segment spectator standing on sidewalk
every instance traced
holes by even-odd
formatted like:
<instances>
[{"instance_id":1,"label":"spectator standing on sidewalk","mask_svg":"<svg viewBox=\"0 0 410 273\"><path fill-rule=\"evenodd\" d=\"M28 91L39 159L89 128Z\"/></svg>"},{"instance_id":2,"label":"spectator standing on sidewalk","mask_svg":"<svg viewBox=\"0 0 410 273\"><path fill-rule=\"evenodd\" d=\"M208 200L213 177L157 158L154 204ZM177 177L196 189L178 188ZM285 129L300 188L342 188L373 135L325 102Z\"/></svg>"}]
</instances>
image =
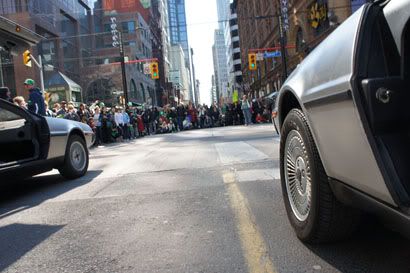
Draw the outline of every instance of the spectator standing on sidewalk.
<instances>
[{"instance_id":1,"label":"spectator standing on sidewalk","mask_svg":"<svg viewBox=\"0 0 410 273\"><path fill-rule=\"evenodd\" d=\"M205 124L206 113L204 108L201 104L199 107L198 115L200 124L200 128L204 128Z\"/></svg>"},{"instance_id":2,"label":"spectator standing on sidewalk","mask_svg":"<svg viewBox=\"0 0 410 273\"><path fill-rule=\"evenodd\" d=\"M102 116L100 112L100 109L97 105L94 109L94 113L93 117L94 123L96 130L96 138L95 145L99 146L102 142Z\"/></svg>"},{"instance_id":3,"label":"spectator standing on sidewalk","mask_svg":"<svg viewBox=\"0 0 410 273\"><path fill-rule=\"evenodd\" d=\"M264 107L262 103L262 99L260 98L256 100L252 103L252 110L253 108L252 115L253 113L252 120L253 123L254 119L256 124L256 117L259 115L261 115L262 117L263 113Z\"/></svg>"},{"instance_id":4,"label":"spectator standing on sidewalk","mask_svg":"<svg viewBox=\"0 0 410 273\"><path fill-rule=\"evenodd\" d=\"M191 118L191 121L193 129L197 129L198 127L198 113L196 109L193 105L190 105L188 111Z\"/></svg>"},{"instance_id":5,"label":"spectator standing on sidewalk","mask_svg":"<svg viewBox=\"0 0 410 273\"><path fill-rule=\"evenodd\" d=\"M50 117L54 117L54 112L50 109L49 108L48 102L46 100L45 102L45 108L46 116Z\"/></svg>"},{"instance_id":6,"label":"spectator standing on sidewalk","mask_svg":"<svg viewBox=\"0 0 410 273\"><path fill-rule=\"evenodd\" d=\"M79 108L77 112L78 117L79 115L80 121L81 122L87 124L88 120L90 116L90 114L88 110L86 109L86 105L82 103Z\"/></svg>"},{"instance_id":7,"label":"spectator standing on sidewalk","mask_svg":"<svg viewBox=\"0 0 410 273\"><path fill-rule=\"evenodd\" d=\"M220 126L220 112L219 108L216 103L214 103L212 109L213 107L213 114L214 126Z\"/></svg>"},{"instance_id":8,"label":"spectator standing on sidewalk","mask_svg":"<svg viewBox=\"0 0 410 273\"><path fill-rule=\"evenodd\" d=\"M11 97L11 93L8 87L0 87L0 99L3 99L11 103L13 103L13 101Z\"/></svg>"},{"instance_id":9,"label":"spectator standing on sidewalk","mask_svg":"<svg viewBox=\"0 0 410 273\"><path fill-rule=\"evenodd\" d=\"M122 113L123 119L123 124L122 129L123 133L123 137L125 140L129 140L130 138L130 132L129 128L130 124L130 118L127 112L122 108L120 108Z\"/></svg>"},{"instance_id":10,"label":"spectator standing on sidewalk","mask_svg":"<svg viewBox=\"0 0 410 273\"><path fill-rule=\"evenodd\" d=\"M27 110L27 104L24 98L25 97L19 96L17 96L13 98L13 103L18 106L22 108Z\"/></svg>"},{"instance_id":11,"label":"spectator standing on sidewalk","mask_svg":"<svg viewBox=\"0 0 410 273\"><path fill-rule=\"evenodd\" d=\"M67 109L68 109L67 113L65 114L64 119L72 120L75 121L80 122L80 119L73 105L69 104Z\"/></svg>"},{"instance_id":12,"label":"spectator standing on sidewalk","mask_svg":"<svg viewBox=\"0 0 410 273\"><path fill-rule=\"evenodd\" d=\"M159 125L159 120L160 114L156 106L155 108L154 106L152 114L152 131L155 133L160 126Z\"/></svg>"},{"instance_id":13,"label":"spectator standing on sidewalk","mask_svg":"<svg viewBox=\"0 0 410 273\"><path fill-rule=\"evenodd\" d=\"M130 137L131 139L135 139L137 135L137 118L135 112L128 108L127 110L128 110L127 112L129 116L130 120L130 127L129 125L130 133Z\"/></svg>"},{"instance_id":14,"label":"spectator standing on sidewalk","mask_svg":"<svg viewBox=\"0 0 410 273\"><path fill-rule=\"evenodd\" d=\"M146 131L146 135L150 135L151 134L150 130L150 126L151 114L152 114L150 109L149 108L144 111L146 112L144 112L142 117L143 117L144 126Z\"/></svg>"},{"instance_id":15,"label":"spectator standing on sidewalk","mask_svg":"<svg viewBox=\"0 0 410 273\"><path fill-rule=\"evenodd\" d=\"M175 123L177 119L177 115L176 111L174 107L172 107L172 108L168 110L168 112L167 116L168 120L172 120Z\"/></svg>"},{"instance_id":16,"label":"spectator standing on sidewalk","mask_svg":"<svg viewBox=\"0 0 410 273\"><path fill-rule=\"evenodd\" d=\"M36 88L34 80L30 79L26 79L24 82L24 86L25 88L29 93L28 110L36 114L38 114L44 116L46 115L44 98L43 97L41 93L40 89Z\"/></svg>"},{"instance_id":17,"label":"spectator standing on sidewalk","mask_svg":"<svg viewBox=\"0 0 410 273\"><path fill-rule=\"evenodd\" d=\"M124 122L123 115L120 108L118 107L115 108L114 120L118 133L117 137L117 141L122 142L123 138L123 130Z\"/></svg>"},{"instance_id":18,"label":"spectator standing on sidewalk","mask_svg":"<svg viewBox=\"0 0 410 273\"><path fill-rule=\"evenodd\" d=\"M186 116L186 112L184 107L181 103L177 108L177 121L179 130L182 131L184 129L183 125L183 121L184 121Z\"/></svg>"},{"instance_id":19,"label":"spectator standing on sidewalk","mask_svg":"<svg viewBox=\"0 0 410 273\"><path fill-rule=\"evenodd\" d=\"M246 95L244 95L242 101L241 109L243 113L245 121L245 126L252 124L251 119L251 106L249 101Z\"/></svg>"},{"instance_id":20,"label":"spectator standing on sidewalk","mask_svg":"<svg viewBox=\"0 0 410 273\"><path fill-rule=\"evenodd\" d=\"M60 107L56 113L56 117L61 117L62 119L65 115L67 111L67 105L66 101L62 101Z\"/></svg>"},{"instance_id":21,"label":"spectator standing on sidewalk","mask_svg":"<svg viewBox=\"0 0 410 273\"><path fill-rule=\"evenodd\" d=\"M142 115L137 113L137 127L138 129L139 137L143 137L144 135L144 130L145 130L144 126L143 117Z\"/></svg>"}]
</instances>

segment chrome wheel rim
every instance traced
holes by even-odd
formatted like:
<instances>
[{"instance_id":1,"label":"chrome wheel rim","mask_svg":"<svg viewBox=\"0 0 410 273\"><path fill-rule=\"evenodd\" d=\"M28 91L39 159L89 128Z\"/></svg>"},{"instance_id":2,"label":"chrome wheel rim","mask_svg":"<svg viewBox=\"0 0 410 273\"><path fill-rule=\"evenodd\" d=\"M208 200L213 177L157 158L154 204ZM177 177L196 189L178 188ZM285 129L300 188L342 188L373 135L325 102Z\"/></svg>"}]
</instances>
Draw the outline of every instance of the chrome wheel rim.
<instances>
[{"instance_id":1,"label":"chrome wheel rim","mask_svg":"<svg viewBox=\"0 0 410 273\"><path fill-rule=\"evenodd\" d=\"M288 135L286 141L284 154L285 158L284 165L284 169L287 193L290 204L294 215L300 221L305 221L309 214L311 206L311 176L309 160L307 156L306 148L302 138L299 132L293 129Z\"/></svg>"},{"instance_id":2,"label":"chrome wheel rim","mask_svg":"<svg viewBox=\"0 0 410 273\"><path fill-rule=\"evenodd\" d=\"M80 172L85 168L86 164L86 152L83 146L80 142L76 141L71 144L70 151L70 158L72 165L75 170Z\"/></svg>"}]
</instances>

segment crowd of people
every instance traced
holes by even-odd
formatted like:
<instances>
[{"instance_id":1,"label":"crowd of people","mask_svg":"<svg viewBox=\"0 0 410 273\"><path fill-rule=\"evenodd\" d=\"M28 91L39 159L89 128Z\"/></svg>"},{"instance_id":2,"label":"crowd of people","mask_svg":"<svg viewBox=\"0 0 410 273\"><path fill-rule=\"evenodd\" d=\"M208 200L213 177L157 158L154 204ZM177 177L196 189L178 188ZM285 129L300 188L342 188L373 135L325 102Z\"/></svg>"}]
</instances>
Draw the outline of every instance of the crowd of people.
<instances>
[{"instance_id":1,"label":"crowd of people","mask_svg":"<svg viewBox=\"0 0 410 273\"><path fill-rule=\"evenodd\" d=\"M96 101L90 105L80 104L78 108L71 102L62 101L50 106L44 100L39 89L34 87L34 81L28 78L24 83L29 93L29 104L25 101L24 97L18 96L11 100L8 88L0 87L0 98L8 100L21 107L40 115L66 119L86 123L95 131L96 137L95 145L106 143L120 142L155 134L173 133L186 130L236 125L249 125L255 123L261 123L270 122L271 114L270 106L263 103L261 99L250 101L245 94L240 102L222 104L221 108L215 103L209 107L205 104L196 106L191 103L187 105L181 104L175 107L169 105L162 108L158 107L134 106L133 105L108 107L102 102Z\"/></svg>"}]
</instances>

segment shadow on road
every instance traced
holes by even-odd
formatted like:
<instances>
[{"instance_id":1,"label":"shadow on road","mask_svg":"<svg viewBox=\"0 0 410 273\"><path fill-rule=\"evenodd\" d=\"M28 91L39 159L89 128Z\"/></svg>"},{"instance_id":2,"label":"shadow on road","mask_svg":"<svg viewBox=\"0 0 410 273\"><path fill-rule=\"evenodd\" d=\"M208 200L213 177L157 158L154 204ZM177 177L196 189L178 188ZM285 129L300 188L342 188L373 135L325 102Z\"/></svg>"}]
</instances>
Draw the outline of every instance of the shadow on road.
<instances>
[{"instance_id":1,"label":"shadow on road","mask_svg":"<svg viewBox=\"0 0 410 273\"><path fill-rule=\"evenodd\" d=\"M96 171L90 171L82 178L70 181L65 179L59 174L51 175L38 176L23 180L11 181L0 184L0 220L13 214L38 205L49 199L54 198L69 191L87 184L100 175L103 171L100 170Z\"/></svg>"},{"instance_id":2,"label":"shadow on road","mask_svg":"<svg viewBox=\"0 0 410 273\"><path fill-rule=\"evenodd\" d=\"M59 225L54 226L48 225L38 225L16 224L12 224L0 228L0 271L2 271L11 265L18 260L32 249L52 235L57 232L65 226Z\"/></svg>"},{"instance_id":3,"label":"shadow on road","mask_svg":"<svg viewBox=\"0 0 410 273\"><path fill-rule=\"evenodd\" d=\"M382 224L374 220L370 220L369 222L364 224L362 228L350 239L346 241L328 245L312 246L307 247L324 260L342 272L410 272L410 240L382 226Z\"/></svg>"}]
</instances>

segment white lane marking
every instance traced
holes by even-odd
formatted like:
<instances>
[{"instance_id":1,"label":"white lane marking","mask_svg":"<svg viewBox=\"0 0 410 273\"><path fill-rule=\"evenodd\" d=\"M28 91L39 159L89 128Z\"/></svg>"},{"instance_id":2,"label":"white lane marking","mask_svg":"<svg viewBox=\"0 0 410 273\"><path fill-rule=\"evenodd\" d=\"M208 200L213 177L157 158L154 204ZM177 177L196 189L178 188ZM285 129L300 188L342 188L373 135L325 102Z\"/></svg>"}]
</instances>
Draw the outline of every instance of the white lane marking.
<instances>
[{"instance_id":1,"label":"white lane marking","mask_svg":"<svg viewBox=\"0 0 410 273\"><path fill-rule=\"evenodd\" d=\"M215 146L219 156L220 162L224 164L232 163L245 162L259 161L269 159L269 156L260 151L252 146L242 141L237 142L233 142L219 143L215 144Z\"/></svg>"},{"instance_id":2,"label":"white lane marking","mask_svg":"<svg viewBox=\"0 0 410 273\"><path fill-rule=\"evenodd\" d=\"M279 168L275 168L271 169L255 169L251 170L237 171L236 174L238 182L262 181L267 180L271 180L280 179L280 172Z\"/></svg>"}]
</instances>

